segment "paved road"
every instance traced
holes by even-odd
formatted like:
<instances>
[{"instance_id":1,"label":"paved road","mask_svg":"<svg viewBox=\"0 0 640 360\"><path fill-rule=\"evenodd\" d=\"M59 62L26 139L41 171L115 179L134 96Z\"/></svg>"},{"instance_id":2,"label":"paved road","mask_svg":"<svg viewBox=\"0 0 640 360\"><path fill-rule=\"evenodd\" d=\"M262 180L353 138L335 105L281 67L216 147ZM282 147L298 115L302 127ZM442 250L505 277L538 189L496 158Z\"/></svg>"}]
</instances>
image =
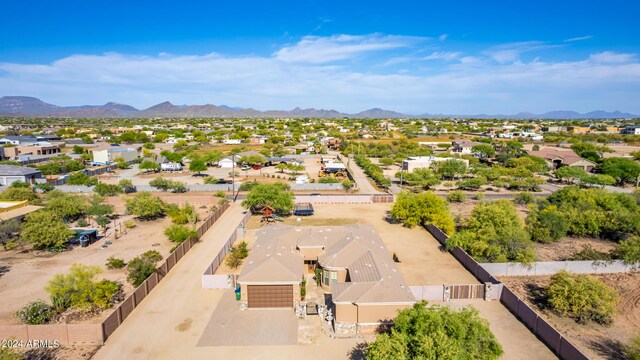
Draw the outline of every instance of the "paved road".
<instances>
[{"instance_id":1,"label":"paved road","mask_svg":"<svg viewBox=\"0 0 640 360\"><path fill-rule=\"evenodd\" d=\"M221 291L203 291L201 287L201 275L242 219L242 208L238 205L232 205L215 225L207 231L201 241L182 258L179 262L112 335L94 357L94 359L183 359L194 358L178 351L188 348L194 349L222 293Z\"/></svg>"}]
</instances>

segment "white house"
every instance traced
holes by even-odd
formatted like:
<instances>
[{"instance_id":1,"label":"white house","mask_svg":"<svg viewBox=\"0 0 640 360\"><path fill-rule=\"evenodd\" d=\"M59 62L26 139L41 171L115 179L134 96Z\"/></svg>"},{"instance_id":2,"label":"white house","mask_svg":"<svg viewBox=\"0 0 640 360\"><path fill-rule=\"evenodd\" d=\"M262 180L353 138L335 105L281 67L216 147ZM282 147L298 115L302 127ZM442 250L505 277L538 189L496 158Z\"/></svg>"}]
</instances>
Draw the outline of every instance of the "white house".
<instances>
[{"instance_id":1,"label":"white house","mask_svg":"<svg viewBox=\"0 0 640 360\"><path fill-rule=\"evenodd\" d=\"M241 156L237 155L234 155L232 159L232 157L225 157L218 161L218 167L223 168L229 168L238 167L238 161Z\"/></svg>"},{"instance_id":2,"label":"white house","mask_svg":"<svg viewBox=\"0 0 640 360\"><path fill-rule=\"evenodd\" d=\"M621 133L624 134L636 135L640 135L640 126L628 126L622 130Z\"/></svg>"},{"instance_id":3,"label":"white house","mask_svg":"<svg viewBox=\"0 0 640 360\"><path fill-rule=\"evenodd\" d=\"M139 155L139 150L135 148L131 147L121 146L113 146L106 148L97 148L88 150L93 154L93 162L101 164L108 164L116 161L116 159L121 158L126 162L135 160Z\"/></svg>"},{"instance_id":4,"label":"white house","mask_svg":"<svg viewBox=\"0 0 640 360\"><path fill-rule=\"evenodd\" d=\"M443 162L449 160L455 160L463 162L468 166L469 165L469 161L465 159L456 158L450 157L445 157L423 156L416 157L410 157L403 161L402 166L402 170L406 171L411 172L415 169L422 168L430 168L431 165L436 162Z\"/></svg>"},{"instance_id":5,"label":"white house","mask_svg":"<svg viewBox=\"0 0 640 360\"><path fill-rule=\"evenodd\" d=\"M232 145L238 145L242 143L242 140L240 139L225 139L224 141L223 139L223 144Z\"/></svg>"}]
</instances>

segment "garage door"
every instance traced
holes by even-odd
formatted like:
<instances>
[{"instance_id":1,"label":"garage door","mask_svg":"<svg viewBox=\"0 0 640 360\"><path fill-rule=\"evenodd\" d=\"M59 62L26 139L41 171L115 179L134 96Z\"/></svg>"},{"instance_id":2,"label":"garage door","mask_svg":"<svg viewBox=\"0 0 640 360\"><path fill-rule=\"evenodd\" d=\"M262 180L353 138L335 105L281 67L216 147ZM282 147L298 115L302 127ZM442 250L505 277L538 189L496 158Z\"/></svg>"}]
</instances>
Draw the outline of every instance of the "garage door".
<instances>
[{"instance_id":1,"label":"garage door","mask_svg":"<svg viewBox=\"0 0 640 360\"><path fill-rule=\"evenodd\" d=\"M248 285L248 308L289 308L293 306L293 285Z\"/></svg>"}]
</instances>

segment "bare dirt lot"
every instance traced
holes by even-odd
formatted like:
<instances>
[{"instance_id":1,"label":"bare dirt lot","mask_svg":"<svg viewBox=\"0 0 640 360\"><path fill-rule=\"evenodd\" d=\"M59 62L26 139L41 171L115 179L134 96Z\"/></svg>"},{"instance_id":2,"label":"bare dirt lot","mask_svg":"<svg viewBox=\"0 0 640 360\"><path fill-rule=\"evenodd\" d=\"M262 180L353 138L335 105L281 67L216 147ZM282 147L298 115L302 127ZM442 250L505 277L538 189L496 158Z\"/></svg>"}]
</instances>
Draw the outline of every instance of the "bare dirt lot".
<instances>
[{"instance_id":1,"label":"bare dirt lot","mask_svg":"<svg viewBox=\"0 0 640 360\"><path fill-rule=\"evenodd\" d=\"M578 324L572 319L561 317L545 306L544 300L540 300L539 293L540 289L548 285L550 276L522 277L504 277L500 279L517 295L526 302L560 332L565 336L589 358L594 359L623 359L622 348L632 337L637 336L640 331L640 274L636 273L630 274L617 274L595 275L609 285L617 289L620 295L620 301L617 308L618 314L610 326L604 326L593 323L585 324Z\"/></svg>"},{"instance_id":2,"label":"bare dirt lot","mask_svg":"<svg viewBox=\"0 0 640 360\"><path fill-rule=\"evenodd\" d=\"M586 246L590 246L597 251L607 253L614 249L616 245L614 242L606 240L591 238L580 238L566 237L555 243L547 244L536 243L536 249L537 261L561 261L570 260L575 253L581 251Z\"/></svg>"}]
</instances>

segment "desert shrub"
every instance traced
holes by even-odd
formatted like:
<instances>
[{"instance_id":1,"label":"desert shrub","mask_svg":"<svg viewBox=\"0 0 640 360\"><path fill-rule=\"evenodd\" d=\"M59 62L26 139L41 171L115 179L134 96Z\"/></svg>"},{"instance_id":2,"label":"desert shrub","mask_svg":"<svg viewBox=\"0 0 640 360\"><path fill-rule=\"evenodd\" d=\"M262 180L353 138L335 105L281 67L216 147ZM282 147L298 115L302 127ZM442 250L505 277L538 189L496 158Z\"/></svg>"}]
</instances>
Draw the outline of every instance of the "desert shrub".
<instances>
[{"instance_id":1,"label":"desert shrub","mask_svg":"<svg viewBox=\"0 0 640 360\"><path fill-rule=\"evenodd\" d=\"M135 221L133 220L128 220L124 222L124 224L125 228L130 229L135 227L136 225Z\"/></svg>"},{"instance_id":2,"label":"desert shrub","mask_svg":"<svg viewBox=\"0 0 640 360\"><path fill-rule=\"evenodd\" d=\"M332 177L323 177L318 179L318 183L326 184L335 183L340 183L340 181L338 178Z\"/></svg>"},{"instance_id":3,"label":"desert shrub","mask_svg":"<svg viewBox=\"0 0 640 360\"><path fill-rule=\"evenodd\" d=\"M94 191L102 196L115 196L123 192L123 190L119 185L102 183L101 182L94 186Z\"/></svg>"},{"instance_id":4,"label":"desert shrub","mask_svg":"<svg viewBox=\"0 0 640 360\"><path fill-rule=\"evenodd\" d=\"M455 228L454 223L445 200L436 195L431 192L426 192L418 194L414 194L407 192L403 192L398 195L397 200L393 205L391 212L392 216L396 219L402 220L405 226L410 227L418 225L424 225L433 224L449 235L453 233Z\"/></svg>"},{"instance_id":5,"label":"desert shrub","mask_svg":"<svg viewBox=\"0 0 640 360\"><path fill-rule=\"evenodd\" d=\"M478 261L500 262L515 261L526 263L535 260L535 254L532 243L517 213L513 202L505 200L490 202L483 202L476 205L471 214L458 232L447 241L446 249L452 249L456 246L460 246Z\"/></svg>"},{"instance_id":6,"label":"desert shrub","mask_svg":"<svg viewBox=\"0 0 640 360\"><path fill-rule=\"evenodd\" d=\"M590 244L585 244L581 250L575 253L571 256L571 260L584 260L603 261L607 261L612 260L613 256L609 253L601 252L592 247Z\"/></svg>"},{"instance_id":7,"label":"desert shrub","mask_svg":"<svg viewBox=\"0 0 640 360\"><path fill-rule=\"evenodd\" d=\"M256 186L260 184L258 181L255 180L253 181L244 182L240 185L239 190L240 191L249 191L255 187Z\"/></svg>"},{"instance_id":8,"label":"desert shrub","mask_svg":"<svg viewBox=\"0 0 640 360\"><path fill-rule=\"evenodd\" d=\"M55 312L52 306L48 305L42 300L36 300L29 303L25 306L16 312L16 317L23 323L33 325L45 324L52 320L55 316Z\"/></svg>"},{"instance_id":9,"label":"desert shrub","mask_svg":"<svg viewBox=\"0 0 640 360\"><path fill-rule=\"evenodd\" d=\"M514 198L514 203L521 205L531 204L535 201L534 196L530 193L526 192L523 192L516 194Z\"/></svg>"},{"instance_id":10,"label":"desert shrub","mask_svg":"<svg viewBox=\"0 0 640 360\"><path fill-rule=\"evenodd\" d=\"M127 268L128 273L127 280L136 287L141 285L148 277L156 271L156 262L149 259L143 256L139 256L134 258L128 263Z\"/></svg>"},{"instance_id":11,"label":"desert shrub","mask_svg":"<svg viewBox=\"0 0 640 360\"><path fill-rule=\"evenodd\" d=\"M620 242L614 252L618 258L622 259L626 264L634 265L640 262L640 236L636 235L633 235Z\"/></svg>"},{"instance_id":12,"label":"desert shrub","mask_svg":"<svg viewBox=\"0 0 640 360\"><path fill-rule=\"evenodd\" d=\"M343 187L347 190L348 190L352 189L355 185L355 183L354 181L349 179L346 179L341 182L341 183Z\"/></svg>"},{"instance_id":13,"label":"desert shrub","mask_svg":"<svg viewBox=\"0 0 640 360\"><path fill-rule=\"evenodd\" d=\"M183 193L187 192L188 188L187 190L185 183L177 181L171 181L169 189L174 193Z\"/></svg>"},{"instance_id":14,"label":"desert shrub","mask_svg":"<svg viewBox=\"0 0 640 360\"><path fill-rule=\"evenodd\" d=\"M247 258L249 251L247 247L247 243L244 241L243 241L233 250L237 252L237 256L241 259Z\"/></svg>"},{"instance_id":15,"label":"desert shrub","mask_svg":"<svg viewBox=\"0 0 640 360\"><path fill-rule=\"evenodd\" d=\"M215 192L213 196L216 197L222 198L226 198L226 195L224 191L219 191Z\"/></svg>"},{"instance_id":16,"label":"desert shrub","mask_svg":"<svg viewBox=\"0 0 640 360\"><path fill-rule=\"evenodd\" d=\"M478 193L474 195L475 200L483 200L485 198L485 194L483 193Z\"/></svg>"},{"instance_id":17,"label":"desert shrub","mask_svg":"<svg viewBox=\"0 0 640 360\"><path fill-rule=\"evenodd\" d=\"M89 266L78 264L73 264L70 270L66 275L58 274L51 280L46 288L53 303L56 298L64 299L67 307L76 307L80 309L85 309L94 307L101 308L107 308L111 306L112 301L121 290L121 285L115 282L107 280L95 281L92 279L103 271L98 266ZM55 302L60 303L60 299Z\"/></svg>"},{"instance_id":18,"label":"desert shrub","mask_svg":"<svg viewBox=\"0 0 640 360\"><path fill-rule=\"evenodd\" d=\"M18 348L6 347L0 347L0 359L3 360L24 360L24 356L16 349Z\"/></svg>"},{"instance_id":19,"label":"desert shrub","mask_svg":"<svg viewBox=\"0 0 640 360\"><path fill-rule=\"evenodd\" d=\"M47 192L54 190L54 185L50 183L44 183L40 184L37 184L37 188L46 193Z\"/></svg>"},{"instance_id":20,"label":"desert shrub","mask_svg":"<svg viewBox=\"0 0 640 360\"><path fill-rule=\"evenodd\" d=\"M477 177L465 180L462 180L457 182L457 186L459 189L470 190L476 190L482 186L487 184L488 182L486 178L482 176L477 176Z\"/></svg>"},{"instance_id":21,"label":"desert shrub","mask_svg":"<svg viewBox=\"0 0 640 360\"><path fill-rule=\"evenodd\" d=\"M211 176L206 176L202 178L204 179L203 180L204 184L217 184L217 179Z\"/></svg>"},{"instance_id":22,"label":"desert shrub","mask_svg":"<svg viewBox=\"0 0 640 360\"><path fill-rule=\"evenodd\" d=\"M586 275L573 275L563 270L552 277L550 282L545 290L550 306L556 311L564 316L568 316L574 319L579 323L585 323L592 321L602 324L610 324L616 314L616 306L618 302L618 294L615 289L607 285L601 279Z\"/></svg>"},{"instance_id":23,"label":"desert shrub","mask_svg":"<svg viewBox=\"0 0 640 360\"><path fill-rule=\"evenodd\" d=\"M126 264L123 259L117 258L116 258L112 256L107 259L106 267L109 269L120 269L126 266Z\"/></svg>"},{"instance_id":24,"label":"desert shrub","mask_svg":"<svg viewBox=\"0 0 640 360\"><path fill-rule=\"evenodd\" d=\"M633 338L627 346L625 346L624 351L625 355L631 360L640 360L640 336L637 336Z\"/></svg>"},{"instance_id":25,"label":"desert shrub","mask_svg":"<svg viewBox=\"0 0 640 360\"><path fill-rule=\"evenodd\" d=\"M454 310L446 306L442 307L436 306L427 307L425 301L416 303L412 308L405 309L399 312L394 321L394 325L389 333L380 334L366 347L365 356L367 360L398 359L470 359L489 360L498 359L504 351L490 330L488 322L480 317L478 311L471 307L466 307L460 310Z\"/></svg>"},{"instance_id":26,"label":"desert shrub","mask_svg":"<svg viewBox=\"0 0 640 360\"><path fill-rule=\"evenodd\" d=\"M185 226L181 225L173 224L165 229L164 233L170 241L180 244L189 238L197 238L197 232Z\"/></svg>"},{"instance_id":27,"label":"desert shrub","mask_svg":"<svg viewBox=\"0 0 640 360\"><path fill-rule=\"evenodd\" d=\"M171 184L171 180L166 179L160 176L160 177L155 178L149 182L149 186L155 187L163 191L167 191L170 188Z\"/></svg>"},{"instance_id":28,"label":"desert shrub","mask_svg":"<svg viewBox=\"0 0 640 360\"><path fill-rule=\"evenodd\" d=\"M31 186L28 182L16 181L12 183L11 182L10 188L30 188Z\"/></svg>"},{"instance_id":29,"label":"desert shrub","mask_svg":"<svg viewBox=\"0 0 640 360\"><path fill-rule=\"evenodd\" d=\"M87 227L89 225L85 218L80 218L77 222L77 226L82 227Z\"/></svg>"},{"instance_id":30,"label":"desert shrub","mask_svg":"<svg viewBox=\"0 0 640 360\"><path fill-rule=\"evenodd\" d=\"M0 194L0 200L11 201L22 201L26 200L32 205L41 205L42 202L40 197L32 189L28 188L8 188Z\"/></svg>"},{"instance_id":31,"label":"desert shrub","mask_svg":"<svg viewBox=\"0 0 640 360\"><path fill-rule=\"evenodd\" d=\"M198 214L193 205L188 204L190 203L185 202L182 207L172 204L168 205L167 211L167 215L171 218L174 224L179 224L196 223L199 218Z\"/></svg>"},{"instance_id":32,"label":"desert shrub","mask_svg":"<svg viewBox=\"0 0 640 360\"><path fill-rule=\"evenodd\" d=\"M98 183L98 179L94 177L90 177L90 176L82 172L77 172L70 175L69 176L66 184L71 185L81 185L92 186L97 184Z\"/></svg>"},{"instance_id":33,"label":"desert shrub","mask_svg":"<svg viewBox=\"0 0 640 360\"><path fill-rule=\"evenodd\" d=\"M531 236L532 240L543 243L551 243L559 240L566 235L569 228L569 223L558 210L556 206L549 206L540 210L536 206L531 210L525 221L527 229Z\"/></svg>"},{"instance_id":34,"label":"desert shrub","mask_svg":"<svg viewBox=\"0 0 640 360\"><path fill-rule=\"evenodd\" d=\"M464 192L460 191L453 191L448 194L446 198L448 202L456 202L461 203L465 201L466 199L466 195Z\"/></svg>"},{"instance_id":35,"label":"desert shrub","mask_svg":"<svg viewBox=\"0 0 640 360\"><path fill-rule=\"evenodd\" d=\"M163 257L157 250L149 250L140 255L141 259L142 258L150 261L156 263L164 258Z\"/></svg>"},{"instance_id":36,"label":"desert shrub","mask_svg":"<svg viewBox=\"0 0 640 360\"><path fill-rule=\"evenodd\" d=\"M226 265L233 269L235 269L239 267L242 263L242 258L241 260L237 253L232 251L227 256L225 260Z\"/></svg>"}]
</instances>

